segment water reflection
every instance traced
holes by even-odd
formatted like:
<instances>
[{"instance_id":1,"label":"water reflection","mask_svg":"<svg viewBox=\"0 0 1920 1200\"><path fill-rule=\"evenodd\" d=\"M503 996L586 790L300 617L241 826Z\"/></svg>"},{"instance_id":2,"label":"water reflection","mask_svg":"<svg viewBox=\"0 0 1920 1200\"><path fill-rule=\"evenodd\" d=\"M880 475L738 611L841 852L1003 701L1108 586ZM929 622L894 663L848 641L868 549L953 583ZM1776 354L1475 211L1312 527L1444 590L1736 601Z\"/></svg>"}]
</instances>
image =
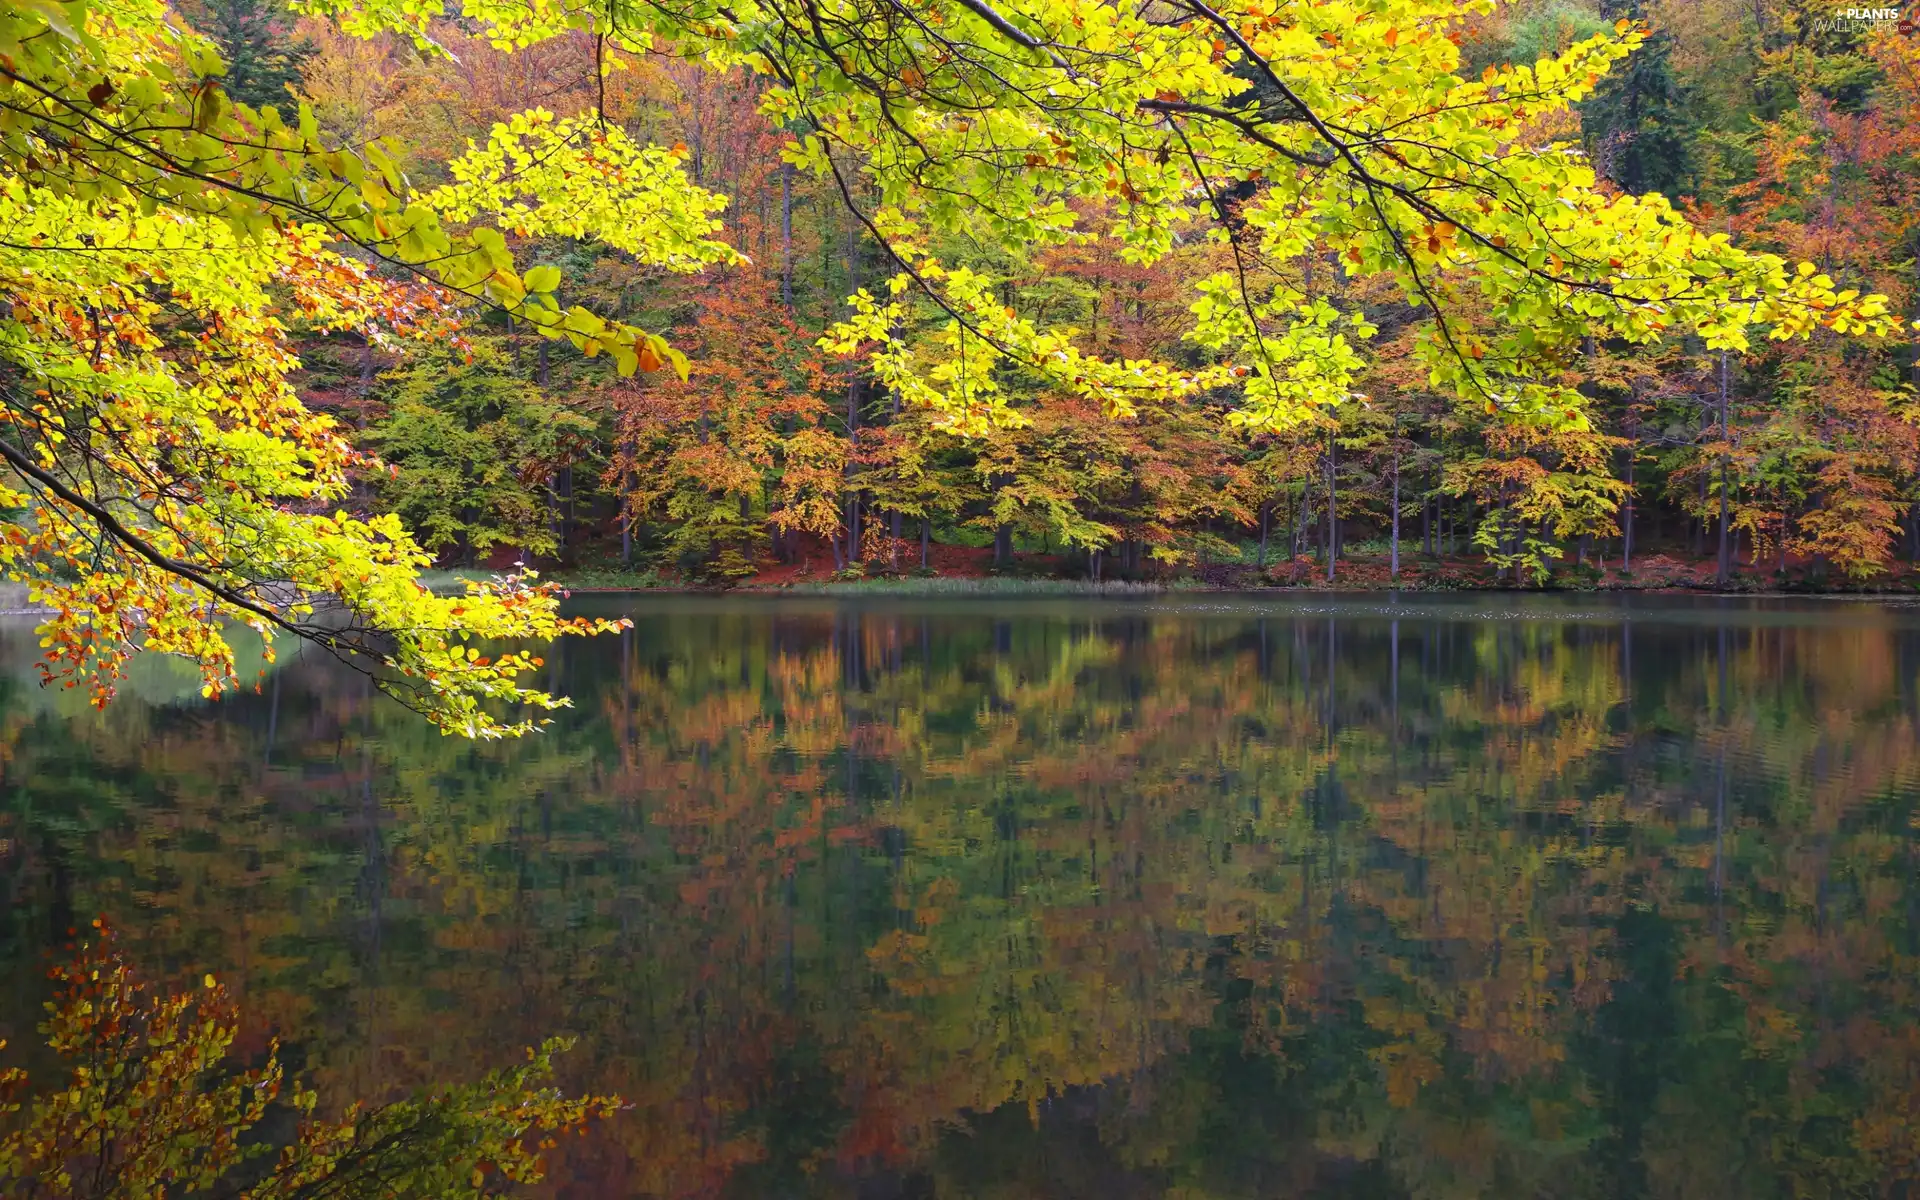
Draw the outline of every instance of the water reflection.
<instances>
[{"instance_id":1,"label":"water reflection","mask_svg":"<svg viewBox=\"0 0 1920 1200\"><path fill-rule=\"evenodd\" d=\"M473 1072L553 1030L582 1033L573 1082L619 1091L637 1107L560 1169L563 1194L582 1196L1898 1196L1920 1172L1916 805L1920 621L1912 611L1862 605L1508 603L1481 617L1458 603L1291 604L1210 598L1188 602L955 605L663 600L640 603L633 632L552 655L553 679L579 706L550 734L505 748L448 740L320 662L290 663L256 696L207 708L154 675L103 717L16 682L0 702L3 1037L30 1042L38 955L75 914L108 913L155 966L235 978L263 1039L276 1030L324 1092L366 1094ZM8 652L24 668L32 638L14 628Z\"/></svg>"}]
</instances>

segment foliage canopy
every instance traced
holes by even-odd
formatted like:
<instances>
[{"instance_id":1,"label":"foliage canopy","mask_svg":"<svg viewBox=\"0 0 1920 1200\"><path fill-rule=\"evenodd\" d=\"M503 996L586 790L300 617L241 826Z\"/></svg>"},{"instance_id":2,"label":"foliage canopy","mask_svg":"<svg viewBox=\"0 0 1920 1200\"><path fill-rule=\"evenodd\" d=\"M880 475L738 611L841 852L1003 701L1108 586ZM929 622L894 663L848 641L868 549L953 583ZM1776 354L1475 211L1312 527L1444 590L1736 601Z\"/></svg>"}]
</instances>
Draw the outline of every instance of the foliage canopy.
<instances>
[{"instance_id":1,"label":"foliage canopy","mask_svg":"<svg viewBox=\"0 0 1920 1200\"><path fill-rule=\"evenodd\" d=\"M349 1105L338 1115L316 1116L316 1094L296 1084L287 1102L299 1119L298 1133L263 1170L256 1160L273 1155L274 1145L254 1133L280 1096L286 1076L274 1042L260 1066L235 1071L227 1060L239 1029L238 1009L224 984L207 974L200 987L167 991L141 977L97 920L95 936L52 973L60 988L41 1030L70 1071L65 1084L24 1100L28 1075L15 1067L0 1074L0 1186L22 1200L131 1200L136 1197L220 1195L259 1200L486 1197L541 1179L553 1135L578 1130L618 1109L617 1097L567 1097L551 1084L553 1058L571 1044L559 1038L527 1051L525 1066L491 1073L476 1084L443 1088L378 1106Z\"/></svg>"}]
</instances>

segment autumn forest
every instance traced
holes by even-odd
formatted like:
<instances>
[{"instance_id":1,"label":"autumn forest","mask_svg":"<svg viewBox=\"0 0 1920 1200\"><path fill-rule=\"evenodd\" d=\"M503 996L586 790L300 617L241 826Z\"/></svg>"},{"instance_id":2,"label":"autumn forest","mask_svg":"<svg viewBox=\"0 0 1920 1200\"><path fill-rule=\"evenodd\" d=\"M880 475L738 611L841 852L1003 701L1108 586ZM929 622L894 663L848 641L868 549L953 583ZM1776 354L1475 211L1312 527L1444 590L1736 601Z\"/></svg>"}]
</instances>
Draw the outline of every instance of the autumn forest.
<instances>
[{"instance_id":1,"label":"autumn forest","mask_svg":"<svg viewBox=\"0 0 1920 1200\"><path fill-rule=\"evenodd\" d=\"M1374 329L1345 394L1281 428L1247 421L1233 386L1195 389L1127 406L1016 379L1003 382L1005 420L970 429L941 407L912 403L831 345L852 293L877 286L899 268L840 190L861 183L799 171L782 155L794 134L764 111L756 79L657 55L596 81L587 37L507 56L449 28L453 57L421 61L400 40L363 41L234 0L210 24L261 104L292 88L344 139L391 135L414 151L402 165L414 179L444 179L450 159L508 113L538 105L564 115L598 109L648 142L676 147L689 182L728 198L721 237L738 256L694 275L674 275L603 247L547 238L530 251L563 267L567 298L671 333L689 371L617 372L493 316L435 352L394 352L352 334L303 344L302 396L340 419L388 468L356 485L359 504L399 514L441 564L623 569L694 584L987 569L1135 580L1189 572L1233 582L1378 584L1391 569L1439 586L1618 583L1694 581L1753 588L1838 586L1905 575L1919 547L1920 449L1911 414L1917 364L1911 335L1864 339L1831 333L1728 352L1682 332L1639 343L1592 331L1552 366L1581 399L1581 423L1539 423L1437 385L1412 349L1426 322L1390 281L1358 277L1331 247L1258 265ZM1468 76L1558 52L1625 19L1654 33L1590 95L1527 133L1582 147L1607 191L1665 193L1702 229L1815 266L1841 287L1885 294L1896 312L1914 310L1920 89L1909 31L1839 18L1815 5L1526 3L1463 15L1451 31ZM1236 249L1180 227L1167 254L1143 263L1109 240L1028 247L970 232L940 241L942 260L980 273L1036 321L1073 328L1086 352L1199 366L1206 351L1187 336L1195 282L1231 266ZM1098 230L1116 219L1112 194L1073 200L1081 224ZM1500 320L1496 309L1463 299L1465 328Z\"/></svg>"},{"instance_id":2,"label":"autumn forest","mask_svg":"<svg viewBox=\"0 0 1920 1200\"><path fill-rule=\"evenodd\" d=\"M0 1194L11 1200L479 1200L496 1196L934 1198L1909 1197L1920 1178L1920 36L1915 11L1776 0L13 0L0 5Z\"/></svg>"}]
</instances>

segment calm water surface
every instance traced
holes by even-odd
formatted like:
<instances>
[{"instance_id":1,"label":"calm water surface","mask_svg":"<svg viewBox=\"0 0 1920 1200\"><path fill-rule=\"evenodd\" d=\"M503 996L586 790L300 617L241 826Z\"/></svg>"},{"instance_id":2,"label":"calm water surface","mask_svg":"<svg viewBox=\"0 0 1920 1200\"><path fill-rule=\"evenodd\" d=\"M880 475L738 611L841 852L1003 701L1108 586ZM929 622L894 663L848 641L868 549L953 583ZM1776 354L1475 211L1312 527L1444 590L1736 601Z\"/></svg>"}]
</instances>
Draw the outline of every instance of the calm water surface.
<instances>
[{"instance_id":1,"label":"calm water surface","mask_svg":"<svg viewBox=\"0 0 1920 1200\"><path fill-rule=\"evenodd\" d=\"M31 1043L45 954L70 923L104 912L154 972L222 972L242 991L252 1046L275 1032L323 1095L369 1097L478 1072L551 1032L579 1033L569 1084L619 1092L635 1107L556 1165L565 1196L890 1197L1746 1197L1911 1195L1920 1157L1920 610L1855 603L1274 600L1212 596L1156 602L605 600L636 628L550 655L551 682L577 702L549 734L499 747L448 739L319 660L285 662L258 696L207 706L184 673L145 663L123 702L102 716L30 684L31 627L0 629L0 1037Z\"/></svg>"}]
</instances>

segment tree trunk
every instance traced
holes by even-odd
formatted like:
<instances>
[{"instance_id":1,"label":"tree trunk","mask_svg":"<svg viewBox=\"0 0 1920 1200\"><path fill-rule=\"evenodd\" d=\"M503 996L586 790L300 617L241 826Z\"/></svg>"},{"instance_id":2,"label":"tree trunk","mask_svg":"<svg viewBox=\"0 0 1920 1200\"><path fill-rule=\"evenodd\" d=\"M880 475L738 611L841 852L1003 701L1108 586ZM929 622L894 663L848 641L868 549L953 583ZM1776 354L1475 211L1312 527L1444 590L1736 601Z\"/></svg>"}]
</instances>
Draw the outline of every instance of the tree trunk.
<instances>
[{"instance_id":1,"label":"tree trunk","mask_svg":"<svg viewBox=\"0 0 1920 1200\"><path fill-rule=\"evenodd\" d=\"M848 284L847 290L849 295L859 290L860 284L858 245L858 231L857 224L850 216L848 219L845 258Z\"/></svg>"},{"instance_id":2,"label":"tree trunk","mask_svg":"<svg viewBox=\"0 0 1920 1200\"><path fill-rule=\"evenodd\" d=\"M794 310L792 243L792 198L793 164L783 161L781 168L781 293L783 302L790 315Z\"/></svg>"},{"instance_id":3,"label":"tree trunk","mask_svg":"<svg viewBox=\"0 0 1920 1200\"><path fill-rule=\"evenodd\" d=\"M834 306L831 272L833 253L833 238L823 219L820 231L820 247L822 256L821 287L820 299L821 305L820 326L823 330L831 324Z\"/></svg>"},{"instance_id":4,"label":"tree trunk","mask_svg":"<svg viewBox=\"0 0 1920 1200\"><path fill-rule=\"evenodd\" d=\"M993 538L993 565L996 570L1011 565L1012 553L1012 523L1002 523L995 526ZM996 507L999 494L1010 485L1014 476L1001 472L990 473L987 481L989 508Z\"/></svg>"},{"instance_id":5,"label":"tree trunk","mask_svg":"<svg viewBox=\"0 0 1920 1200\"><path fill-rule=\"evenodd\" d=\"M621 535L621 561L623 567L630 567L632 562L632 518L628 503L632 480L631 471L623 469L619 476L619 483L616 499ZM630 441L623 445L622 456L629 465L633 460L634 449Z\"/></svg>"},{"instance_id":6,"label":"tree trunk","mask_svg":"<svg viewBox=\"0 0 1920 1200\"><path fill-rule=\"evenodd\" d=\"M1400 479L1399 448L1397 440L1397 419L1396 422L1396 437L1392 461L1392 510L1390 564L1390 579L1397 583L1400 569L1400 555L1399 551L1401 520L1400 501Z\"/></svg>"},{"instance_id":7,"label":"tree trunk","mask_svg":"<svg viewBox=\"0 0 1920 1200\"><path fill-rule=\"evenodd\" d=\"M1338 553L1337 535L1338 531L1337 502L1337 439L1334 432L1330 431L1326 461L1326 481L1327 507L1325 553L1327 581L1331 583L1335 578L1335 564Z\"/></svg>"},{"instance_id":8,"label":"tree trunk","mask_svg":"<svg viewBox=\"0 0 1920 1200\"><path fill-rule=\"evenodd\" d=\"M1303 479L1301 503L1297 528L1297 542L1298 548L1295 557L1305 556L1310 550L1317 553L1317 535L1318 523L1311 509L1311 490L1318 474L1317 469Z\"/></svg>"},{"instance_id":9,"label":"tree trunk","mask_svg":"<svg viewBox=\"0 0 1920 1200\"><path fill-rule=\"evenodd\" d=\"M930 533L930 518L923 518L921 522L920 543L920 567L925 570L929 565Z\"/></svg>"},{"instance_id":10,"label":"tree trunk","mask_svg":"<svg viewBox=\"0 0 1920 1200\"><path fill-rule=\"evenodd\" d=\"M758 255L763 262L766 258L767 250L767 236L766 203L767 199L764 187L756 189L756 204L758 247Z\"/></svg>"},{"instance_id":11,"label":"tree trunk","mask_svg":"<svg viewBox=\"0 0 1920 1200\"><path fill-rule=\"evenodd\" d=\"M1633 545L1635 506L1635 467L1637 456L1634 443L1630 440L1627 450L1627 458L1625 476L1626 491L1623 527L1622 571L1630 574Z\"/></svg>"},{"instance_id":12,"label":"tree trunk","mask_svg":"<svg viewBox=\"0 0 1920 1200\"><path fill-rule=\"evenodd\" d=\"M551 492L553 504L551 526L555 542L554 556L556 561L564 559L565 553L570 535L570 514L572 495L572 468L570 464L558 468L554 474Z\"/></svg>"},{"instance_id":13,"label":"tree trunk","mask_svg":"<svg viewBox=\"0 0 1920 1200\"><path fill-rule=\"evenodd\" d=\"M1290 565L1298 557L1297 516L1298 512L1290 485L1286 493L1288 506L1286 523L1288 559Z\"/></svg>"},{"instance_id":14,"label":"tree trunk","mask_svg":"<svg viewBox=\"0 0 1920 1200\"><path fill-rule=\"evenodd\" d=\"M1344 531L1338 509L1337 443L1330 451L1329 465L1332 476L1330 480L1329 497L1332 537L1331 542L1332 557L1337 561L1343 551Z\"/></svg>"},{"instance_id":15,"label":"tree trunk","mask_svg":"<svg viewBox=\"0 0 1920 1200\"><path fill-rule=\"evenodd\" d=\"M1789 525L1789 507L1783 491L1781 496L1782 508L1781 512L1782 522L1777 545L1777 572L1784 577L1787 564L1787 544Z\"/></svg>"},{"instance_id":16,"label":"tree trunk","mask_svg":"<svg viewBox=\"0 0 1920 1200\"><path fill-rule=\"evenodd\" d=\"M846 404L846 428L849 457L844 473L850 477L855 469L852 457L856 444L860 421L860 400L861 381L856 377L849 380ZM861 506L858 489L849 490L845 506L847 525L847 554L849 567L861 558Z\"/></svg>"},{"instance_id":17,"label":"tree trunk","mask_svg":"<svg viewBox=\"0 0 1920 1200\"><path fill-rule=\"evenodd\" d=\"M1720 356L1719 418L1721 441L1723 445L1719 463L1719 520L1716 585L1723 590L1730 585L1731 565L1729 502L1729 456L1724 447L1729 439L1729 360L1727 351L1722 350Z\"/></svg>"},{"instance_id":18,"label":"tree trunk","mask_svg":"<svg viewBox=\"0 0 1920 1200\"><path fill-rule=\"evenodd\" d=\"M1920 391L1920 337L1916 337L1912 347L1912 360L1910 368L1910 381L1917 391ZM1920 279L1916 279L1916 285L1914 293L1914 307L1912 329L1920 330ZM1920 242L1916 242L1914 259L1916 275L1920 277Z\"/></svg>"},{"instance_id":19,"label":"tree trunk","mask_svg":"<svg viewBox=\"0 0 1920 1200\"><path fill-rule=\"evenodd\" d=\"M1510 506L1512 482L1502 483L1499 507L1495 511L1499 520L1498 533L1494 543L1505 561L1497 570L1497 578L1503 581L1507 580L1507 573L1512 567L1514 583L1519 583L1518 569L1511 562L1516 550L1516 532Z\"/></svg>"},{"instance_id":20,"label":"tree trunk","mask_svg":"<svg viewBox=\"0 0 1920 1200\"><path fill-rule=\"evenodd\" d=\"M571 493L571 471L569 466L557 469L550 483L550 494L553 504L553 514L550 524L555 541L555 559L559 560L563 556L567 538L566 519L562 511L564 500ZM550 345L544 337L538 345L535 376L536 385L544 390L550 384ZM533 556L530 551L527 556L530 562Z\"/></svg>"},{"instance_id":21,"label":"tree trunk","mask_svg":"<svg viewBox=\"0 0 1920 1200\"><path fill-rule=\"evenodd\" d=\"M1708 474L1703 471L1700 478L1698 499L1700 516L1692 522L1690 533L1691 541L1691 556L1697 560L1704 552L1704 536L1706 525L1705 513L1707 505L1709 481Z\"/></svg>"},{"instance_id":22,"label":"tree trunk","mask_svg":"<svg viewBox=\"0 0 1920 1200\"><path fill-rule=\"evenodd\" d=\"M1260 534L1257 558L1257 565L1258 569L1264 569L1267 554L1272 501L1268 500L1262 503L1259 510L1259 528Z\"/></svg>"}]
</instances>

